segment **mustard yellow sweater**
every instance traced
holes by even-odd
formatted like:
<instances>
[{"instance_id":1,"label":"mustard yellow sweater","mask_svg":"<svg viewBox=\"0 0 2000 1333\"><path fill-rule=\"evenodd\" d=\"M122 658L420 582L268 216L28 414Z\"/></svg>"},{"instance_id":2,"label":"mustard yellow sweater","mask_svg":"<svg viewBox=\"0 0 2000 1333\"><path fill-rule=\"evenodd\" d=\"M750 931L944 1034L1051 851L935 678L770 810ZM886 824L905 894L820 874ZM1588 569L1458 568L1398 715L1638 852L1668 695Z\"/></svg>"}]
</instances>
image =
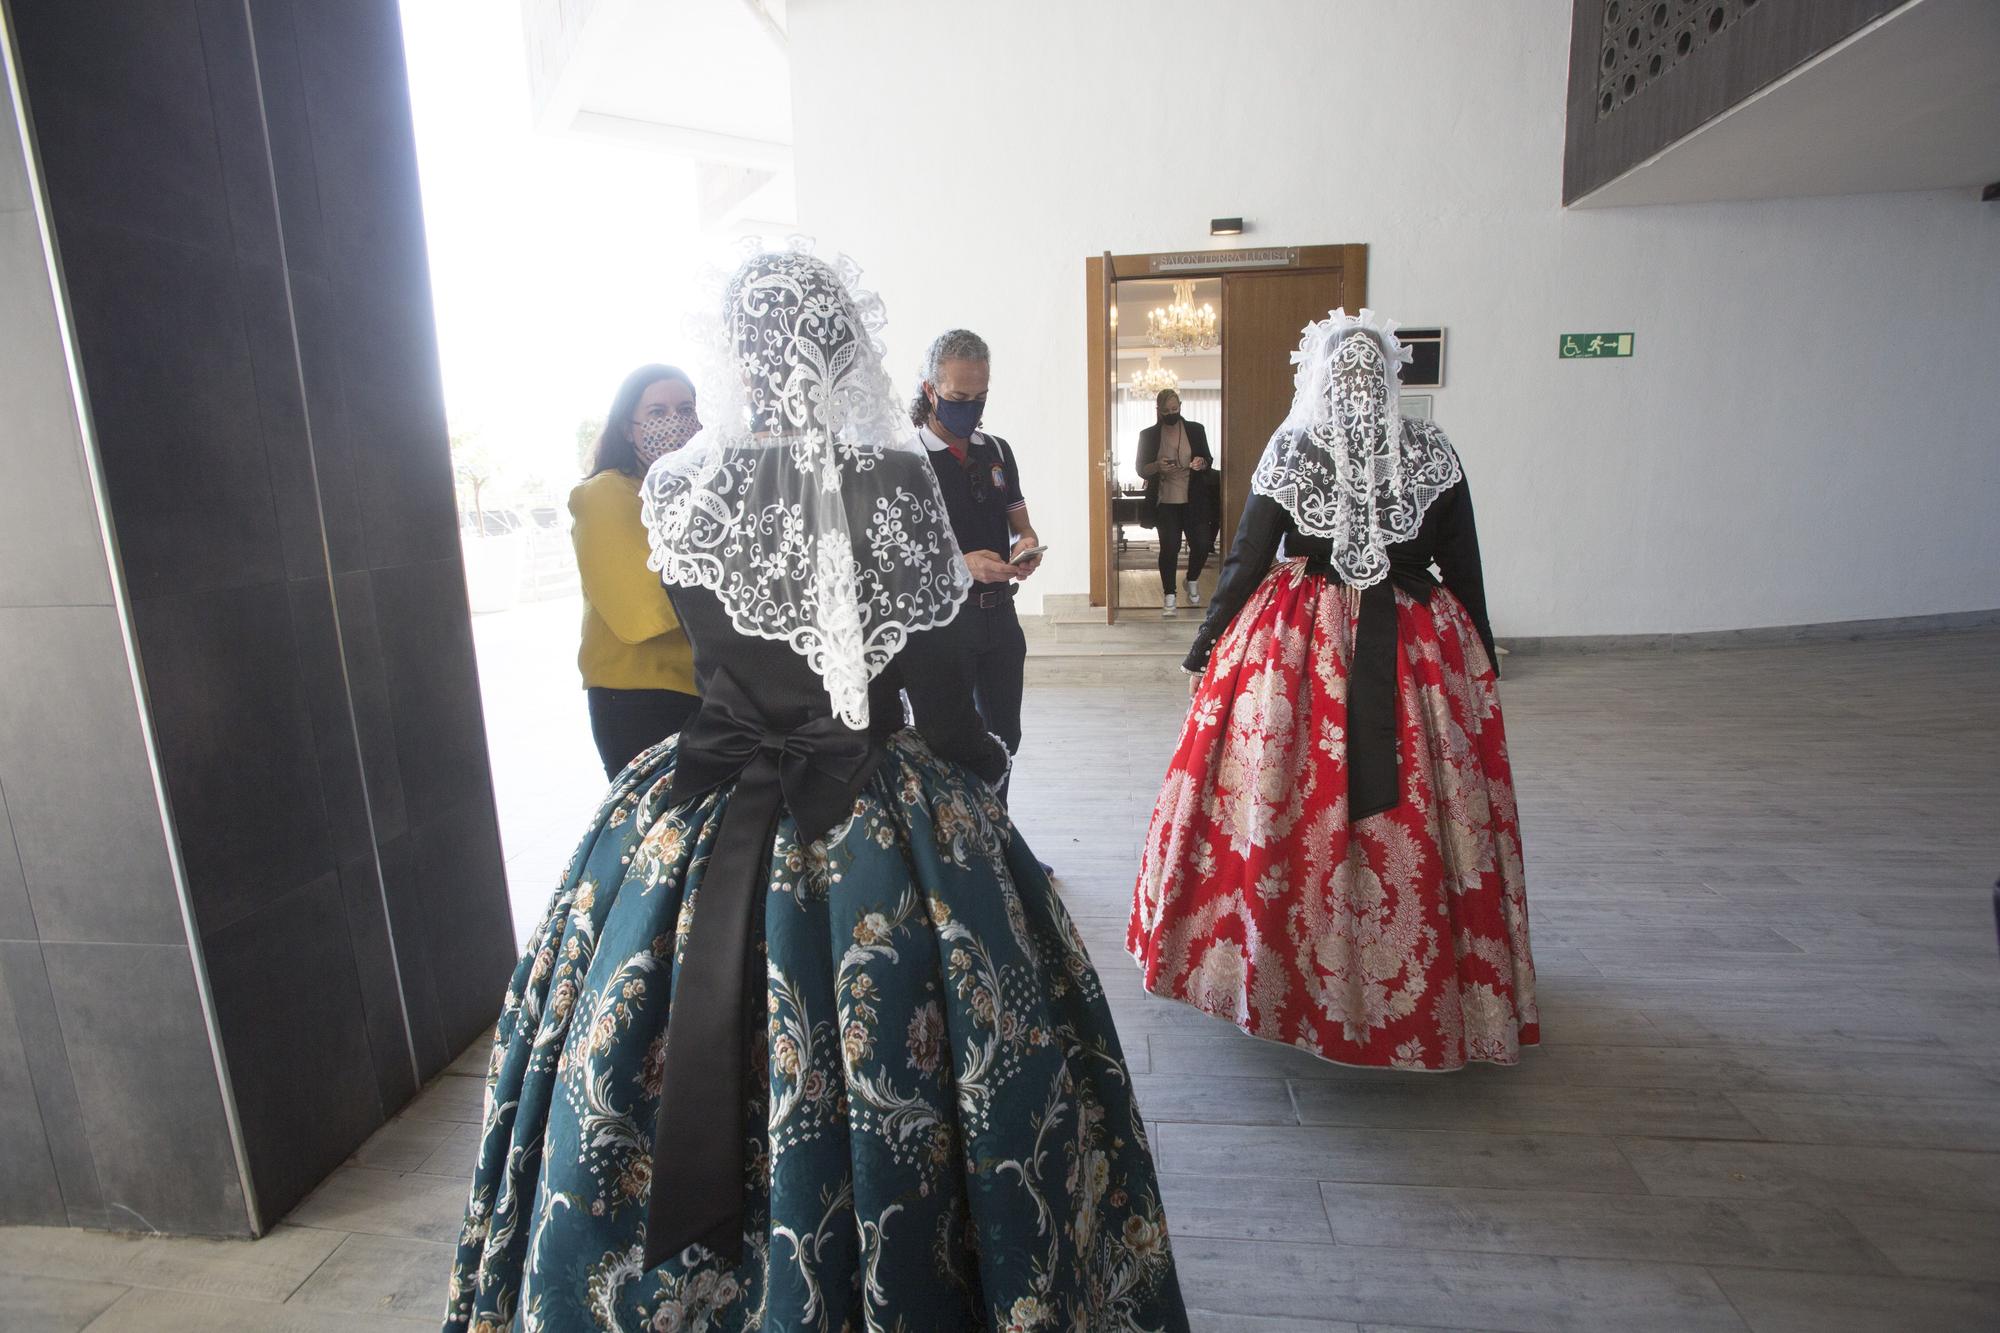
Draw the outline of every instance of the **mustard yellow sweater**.
<instances>
[{"instance_id":1,"label":"mustard yellow sweater","mask_svg":"<svg viewBox=\"0 0 2000 1333\"><path fill-rule=\"evenodd\" d=\"M696 694L691 646L657 573L648 569L649 543L640 515L639 479L617 471L604 471L573 488L568 503L574 519L572 533L585 603L579 664L584 686L620 689L664 689Z\"/></svg>"}]
</instances>

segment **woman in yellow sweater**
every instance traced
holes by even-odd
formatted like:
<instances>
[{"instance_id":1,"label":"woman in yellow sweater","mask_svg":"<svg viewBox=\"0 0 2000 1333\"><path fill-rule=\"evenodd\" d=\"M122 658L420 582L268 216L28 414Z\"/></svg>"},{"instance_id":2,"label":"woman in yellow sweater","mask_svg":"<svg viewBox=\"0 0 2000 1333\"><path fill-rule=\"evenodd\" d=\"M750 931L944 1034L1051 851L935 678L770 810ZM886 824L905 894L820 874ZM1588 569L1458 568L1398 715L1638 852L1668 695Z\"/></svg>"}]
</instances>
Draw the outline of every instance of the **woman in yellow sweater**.
<instances>
[{"instance_id":1,"label":"woman in yellow sweater","mask_svg":"<svg viewBox=\"0 0 2000 1333\"><path fill-rule=\"evenodd\" d=\"M572 533L585 603L579 660L593 734L608 777L613 777L635 757L680 729L697 708L691 647L659 576L648 568L649 543L640 512L639 483L654 460L686 443L700 428L692 380L678 368L655 364L640 367L626 378L614 398L596 448L591 474L571 492Z\"/></svg>"}]
</instances>

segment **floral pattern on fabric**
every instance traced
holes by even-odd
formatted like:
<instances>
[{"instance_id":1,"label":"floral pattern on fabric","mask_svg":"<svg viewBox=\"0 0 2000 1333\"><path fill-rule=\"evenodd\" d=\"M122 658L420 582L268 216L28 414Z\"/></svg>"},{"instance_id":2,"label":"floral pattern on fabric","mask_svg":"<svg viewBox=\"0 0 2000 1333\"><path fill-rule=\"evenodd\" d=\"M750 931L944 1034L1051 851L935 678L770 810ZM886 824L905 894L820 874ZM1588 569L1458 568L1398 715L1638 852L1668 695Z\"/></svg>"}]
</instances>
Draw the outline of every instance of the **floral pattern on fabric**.
<instances>
[{"instance_id":1,"label":"floral pattern on fabric","mask_svg":"<svg viewBox=\"0 0 2000 1333\"><path fill-rule=\"evenodd\" d=\"M666 741L623 773L576 854L507 991L493 1046L476 1172L449 1292L446 1331L711 1333L867 1330L1183 1330L1187 1329L1143 1125L1101 988L1073 923L991 792L904 733L895 738L844 825L804 847L780 818L761 939L765 1023L750 1049L752 1104L715 1113L741 1115L747 1143L745 1259L731 1268L697 1245L651 1272L641 1267L667 1015L711 847L732 789L664 809L677 741Z\"/></svg>"},{"instance_id":2,"label":"floral pattern on fabric","mask_svg":"<svg viewBox=\"0 0 2000 1333\"><path fill-rule=\"evenodd\" d=\"M1463 607L1443 588L1426 605L1398 590L1398 740L1403 791L1395 808L1350 824L1347 805L1346 686L1361 593L1315 574L1296 559L1275 566L1221 638L1193 701L1148 829L1127 937L1147 989L1230 1021L1247 1033L1346 1064L1447 1071L1476 1060L1510 1065L1539 1035L1519 829L1494 671Z\"/></svg>"}]
</instances>

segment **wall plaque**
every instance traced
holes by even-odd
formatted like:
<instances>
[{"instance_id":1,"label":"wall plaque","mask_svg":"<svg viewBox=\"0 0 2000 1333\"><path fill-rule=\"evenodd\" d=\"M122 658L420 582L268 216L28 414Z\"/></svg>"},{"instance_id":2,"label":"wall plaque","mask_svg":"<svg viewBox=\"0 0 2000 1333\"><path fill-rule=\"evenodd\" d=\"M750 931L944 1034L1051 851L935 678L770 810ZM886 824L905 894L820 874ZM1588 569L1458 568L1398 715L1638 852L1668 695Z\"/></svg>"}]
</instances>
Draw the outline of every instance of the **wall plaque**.
<instances>
[{"instance_id":1,"label":"wall plaque","mask_svg":"<svg viewBox=\"0 0 2000 1333\"><path fill-rule=\"evenodd\" d=\"M1155 273L1185 272L1216 269L1279 268L1296 266L1298 254L1297 247L1268 247L1264 248L1155 254L1148 256L1148 271Z\"/></svg>"}]
</instances>

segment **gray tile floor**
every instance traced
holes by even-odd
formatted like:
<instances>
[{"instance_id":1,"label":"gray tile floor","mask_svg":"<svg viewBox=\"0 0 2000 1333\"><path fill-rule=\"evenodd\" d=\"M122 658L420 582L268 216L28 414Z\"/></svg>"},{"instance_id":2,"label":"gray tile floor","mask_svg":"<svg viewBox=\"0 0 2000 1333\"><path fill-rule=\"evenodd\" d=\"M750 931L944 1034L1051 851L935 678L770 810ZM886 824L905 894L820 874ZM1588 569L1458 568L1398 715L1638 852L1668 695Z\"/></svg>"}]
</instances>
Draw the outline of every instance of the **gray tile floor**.
<instances>
[{"instance_id":1,"label":"gray tile floor","mask_svg":"<svg viewBox=\"0 0 2000 1333\"><path fill-rule=\"evenodd\" d=\"M1015 797L1021 828L1059 875L1110 989L1155 1138L1187 1296L1204 1333L1389 1333L1393 1329L1858 1331L2000 1329L2000 975L1988 886L2000 868L2000 633L1679 654L1513 658L1504 692L1522 802L1546 1042L1516 1069L1419 1076L1336 1069L1143 995L1122 952L1122 923L1144 822L1183 707L1178 683L1035 685ZM0 1231L0 1327L57 1331L392 1330L434 1325L471 1152L480 1052L469 1053L276 1230L256 1244ZM535 759L548 733L495 740L510 847L528 909L563 853L546 824L551 768L570 775L589 765Z\"/></svg>"}]
</instances>

